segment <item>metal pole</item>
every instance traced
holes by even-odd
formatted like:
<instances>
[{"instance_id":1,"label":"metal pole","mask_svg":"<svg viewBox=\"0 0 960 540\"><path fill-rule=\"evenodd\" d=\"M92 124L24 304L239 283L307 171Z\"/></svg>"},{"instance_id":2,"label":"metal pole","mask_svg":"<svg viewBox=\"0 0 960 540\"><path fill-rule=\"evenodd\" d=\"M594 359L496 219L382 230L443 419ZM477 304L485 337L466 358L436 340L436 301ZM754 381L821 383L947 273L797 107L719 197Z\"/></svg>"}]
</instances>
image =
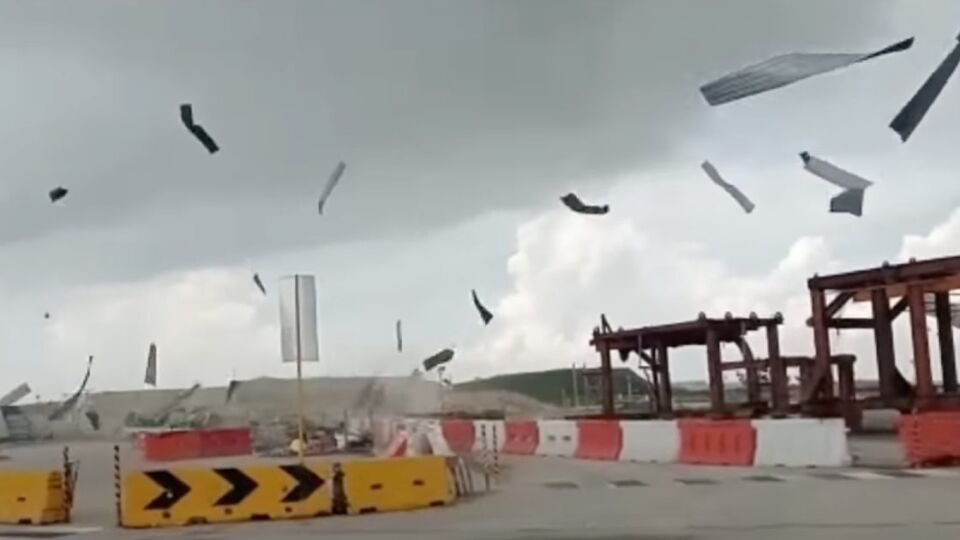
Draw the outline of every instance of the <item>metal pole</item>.
<instances>
[{"instance_id":1,"label":"metal pole","mask_svg":"<svg viewBox=\"0 0 960 540\"><path fill-rule=\"evenodd\" d=\"M122 512L121 478L120 455L119 445L113 445L114 471L115 506L115 509L117 526L122 527L123 525Z\"/></svg>"},{"instance_id":2,"label":"metal pole","mask_svg":"<svg viewBox=\"0 0 960 540\"><path fill-rule=\"evenodd\" d=\"M572 382L573 400L573 405L575 408L579 407L579 399L578 382L577 371L575 363L573 363L571 369Z\"/></svg>"},{"instance_id":3,"label":"metal pole","mask_svg":"<svg viewBox=\"0 0 960 540\"><path fill-rule=\"evenodd\" d=\"M488 454L487 433L486 424L481 424L481 435L483 464L485 491L490 491L491 486L490 481L489 469L486 462Z\"/></svg>"},{"instance_id":4,"label":"metal pole","mask_svg":"<svg viewBox=\"0 0 960 540\"><path fill-rule=\"evenodd\" d=\"M63 464L64 486L64 498L66 513L66 522L70 522L70 515L72 508L74 488L73 481L73 469L69 457L69 446L64 446L62 454Z\"/></svg>"},{"instance_id":5,"label":"metal pole","mask_svg":"<svg viewBox=\"0 0 960 540\"><path fill-rule=\"evenodd\" d=\"M295 287L296 339L297 386L298 427L298 456L301 463L304 461L305 440L304 427L304 404L302 380L302 359L300 325L300 301L299 297L300 287L300 275L295 275Z\"/></svg>"},{"instance_id":6,"label":"metal pole","mask_svg":"<svg viewBox=\"0 0 960 540\"><path fill-rule=\"evenodd\" d=\"M494 424L492 428L493 456L493 468L495 479L498 479L499 475L499 454L498 435L497 424Z\"/></svg>"}]
</instances>

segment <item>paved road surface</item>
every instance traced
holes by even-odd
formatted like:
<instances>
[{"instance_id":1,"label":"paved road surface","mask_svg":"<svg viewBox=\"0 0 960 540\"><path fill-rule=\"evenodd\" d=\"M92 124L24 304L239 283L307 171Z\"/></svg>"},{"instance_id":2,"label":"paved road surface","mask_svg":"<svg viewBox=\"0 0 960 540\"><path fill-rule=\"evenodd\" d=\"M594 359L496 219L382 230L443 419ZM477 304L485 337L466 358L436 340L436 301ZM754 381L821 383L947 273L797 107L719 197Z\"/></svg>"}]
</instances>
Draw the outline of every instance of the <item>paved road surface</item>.
<instances>
[{"instance_id":1,"label":"paved road surface","mask_svg":"<svg viewBox=\"0 0 960 540\"><path fill-rule=\"evenodd\" d=\"M955 498L960 491L960 471L942 470L917 474L888 470L846 469L841 470L724 468L596 462L548 458L506 458L504 477L495 491L449 508L356 517L333 517L313 520L131 531L113 529L112 458L109 444L89 443L72 446L73 454L82 461L74 526L100 528L64 537L76 540L160 540L168 537L201 540L254 540L265 537L280 540L320 537L327 539L419 539L536 540L586 538L606 540L822 538L843 539L900 540L904 538L953 540L960 537L960 519ZM59 447L51 446L9 452L17 464L59 463ZM21 536L30 529L14 528ZM2 539L12 529L0 529Z\"/></svg>"}]
</instances>

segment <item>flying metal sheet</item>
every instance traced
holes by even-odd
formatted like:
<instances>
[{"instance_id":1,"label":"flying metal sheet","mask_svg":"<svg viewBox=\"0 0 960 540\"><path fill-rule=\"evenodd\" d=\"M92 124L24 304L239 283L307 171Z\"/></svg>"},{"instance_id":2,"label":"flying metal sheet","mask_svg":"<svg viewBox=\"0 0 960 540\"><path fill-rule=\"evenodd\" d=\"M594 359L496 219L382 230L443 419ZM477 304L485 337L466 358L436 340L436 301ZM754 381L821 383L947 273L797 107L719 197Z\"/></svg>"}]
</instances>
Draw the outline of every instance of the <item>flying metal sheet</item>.
<instances>
[{"instance_id":1,"label":"flying metal sheet","mask_svg":"<svg viewBox=\"0 0 960 540\"><path fill-rule=\"evenodd\" d=\"M804 163L804 168L809 172L827 181L847 190L859 189L864 190L873 185L872 182L838 167L824 160L818 159L807 152L803 152L799 155Z\"/></svg>"},{"instance_id":2,"label":"flying metal sheet","mask_svg":"<svg viewBox=\"0 0 960 540\"><path fill-rule=\"evenodd\" d=\"M715 106L733 101L788 85L812 76L824 73L877 57L909 49L913 43L913 37L872 53L795 53L780 55L731 73L704 85L699 89L709 104Z\"/></svg>"},{"instance_id":3,"label":"flying metal sheet","mask_svg":"<svg viewBox=\"0 0 960 540\"><path fill-rule=\"evenodd\" d=\"M148 357L144 383L155 387L157 383L157 348L154 343L150 343L148 350Z\"/></svg>"},{"instance_id":4,"label":"flying metal sheet","mask_svg":"<svg viewBox=\"0 0 960 540\"><path fill-rule=\"evenodd\" d=\"M332 193L334 189L339 182L345 170L346 166L345 162L340 161L335 168L328 180L318 200L318 213L322 215L327 201Z\"/></svg>"},{"instance_id":5,"label":"flying metal sheet","mask_svg":"<svg viewBox=\"0 0 960 540\"><path fill-rule=\"evenodd\" d=\"M711 180L729 194L743 209L747 213L751 213L755 207L754 203L735 186L725 181L720 175L716 168L708 161L704 161L701 165L702 168Z\"/></svg>"},{"instance_id":6,"label":"flying metal sheet","mask_svg":"<svg viewBox=\"0 0 960 540\"><path fill-rule=\"evenodd\" d=\"M951 77L960 62L960 43L958 43L892 121L889 127L899 134L902 141L906 142L912 133L920 123Z\"/></svg>"},{"instance_id":7,"label":"flying metal sheet","mask_svg":"<svg viewBox=\"0 0 960 540\"><path fill-rule=\"evenodd\" d=\"M93 356L89 356L88 363L85 375L79 389L59 406L48 416L48 420L51 421L59 420L74 408L81 397L90 378Z\"/></svg>"},{"instance_id":8,"label":"flying metal sheet","mask_svg":"<svg viewBox=\"0 0 960 540\"><path fill-rule=\"evenodd\" d=\"M589 205L585 203L574 193L568 193L560 198L561 202L568 208L574 212L587 215L603 215L609 212L609 205Z\"/></svg>"},{"instance_id":9,"label":"flying metal sheet","mask_svg":"<svg viewBox=\"0 0 960 540\"><path fill-rule=\"evenodd\" d=\"M494 316L483 304L480 300L475 290L471 290L472 300L474 304L475 308L483 321L484 325L488 325L492 320Z\"/></svg>"},{"instance_id":10,"label":"flying metal sheet","mask_svg":"<svg viewBox=\"0 0 960 540\"><path fill-rule=\"evenodd\" d=\"M19 385L0 398L0 406L7 406L15 404L16 402L30 394L31 390L28 384L24 382Z\"/></svg>"},{"instance_id":11,"label":"flying metal sheet","mask_svg":"<svg viewBox=\"0 0 960 540\"><path fill-rule=\"evenodd\" d=\"M863 200L865 191L862 189L848 189L833 197L830 202L830 211L833 213L845 213L860 217L862 213Z\"/></svg>"}]
</instances>

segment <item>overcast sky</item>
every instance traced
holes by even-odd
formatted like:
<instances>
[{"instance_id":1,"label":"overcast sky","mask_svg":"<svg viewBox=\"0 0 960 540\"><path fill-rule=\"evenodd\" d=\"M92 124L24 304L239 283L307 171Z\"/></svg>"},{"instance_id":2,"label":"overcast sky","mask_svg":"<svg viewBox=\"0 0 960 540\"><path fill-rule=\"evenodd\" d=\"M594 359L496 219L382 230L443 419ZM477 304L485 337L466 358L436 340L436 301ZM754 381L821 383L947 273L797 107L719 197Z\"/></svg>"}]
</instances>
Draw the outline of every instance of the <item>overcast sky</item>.
<instances>
[{"instance_id":1,"label":"overcast sky","mask_svg":"<svg viewBox=\"0 0 960 540\"><path fill-rule=\"evenodd\" d=\"M292 376L291 366L281 365L276 289L279 276L300 272L318 277L322 361L307 374L346 375L406 374L437 349L456 345L453 379L597 362L586 341L601 311L617 326L637 326L732 311L785 312L785 353L811 354L805 281L812 273L877 265L884 260L960 253L960 186L956 178L960 83L952 80L907 145L885 126L957 41L960 4L952 1L816 1L372 1L0 2L0 227L0 393L24 380L45 397L70 391L80 382L87 355L95 355L93 389L140 388L148 343L159 346L159 386L218 385L233 377ZM915 35L914 48L730 104L710 108L699 93L699 85L743 66L786 52L869 52ZM804 172L797 154L804 149L874 181L861 219L826 211L836 188ZM751 216L704 176L698 165L706 158L758 204ZM186 101L223 150L211 157L179 122L178 106ZM605 217L573 215L557 199L569 190L612 209ZM867 337L846 333L835 342L861 355L860 375L875 374ZM348 167L321 216L316 212L317 195L339 159ZM469 302L474 287L497 317L484 328ZM704 370L695 353L674 370L676 378L700 378ZM393 324L404 320L405 353L394 351ZM46 193L62 184L71 194L53 206ZM269 291L264 298L250 280L259 271Z\"/></svg>"}]
</instances>

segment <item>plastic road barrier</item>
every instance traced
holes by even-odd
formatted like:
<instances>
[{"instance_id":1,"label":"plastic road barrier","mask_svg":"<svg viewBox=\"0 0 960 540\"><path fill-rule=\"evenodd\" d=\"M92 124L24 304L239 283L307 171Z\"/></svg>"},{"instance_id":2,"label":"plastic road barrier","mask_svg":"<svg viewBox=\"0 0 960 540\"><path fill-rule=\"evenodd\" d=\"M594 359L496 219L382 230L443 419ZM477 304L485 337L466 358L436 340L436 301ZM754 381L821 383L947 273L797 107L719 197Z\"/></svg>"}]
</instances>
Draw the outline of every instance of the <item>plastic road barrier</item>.
<instances>
[{"instance_id":1,"label":"plastic road barrier","mask_svg":"<svg viewBox=\"0 0 960 540\"><path fill-rule=\"evenodd\" d=\"M441 421L442 432L448 446L452 452L459 454L466 454L472 451L476 438L474 422L470 420L454 419L446 419Z\"/></svg>"},{"instance_id":2,"label":"plastic road barrier","mask_svg":"<svg viewBox=\"0 0 960 540\"><path fill-rule=\"evenodd\" d=\"M485 450L492 451L502 451L505 440L505 423L501 420L478 420L474 422L474 435L475 439L473 449L475 451ZM484 448L483 434L485 433L486 437L486 447ZM496 448L494 448L494 438L496 438ZM496 437L493 436L496 431Z\"/></svg>"},{"instance_id":3,"label":"plastic road barrier","mask_svg":"<svg viewBox=\"0 0 960 540\"><path fill-rule=\"evenodd\" d=\"M577 427L575 421L559 420L538 420L539 442L536 455L547 456L573 457L577 446Z\"/></svg>"},{"instance_id":4,"label":"plastic road barrier","mask_svg":"<svg viewBox=\"0 0 960 540\"><path fill-rule=\"evenodd\" d=\"M829 419L797 418L795 419L771 419L753 420L752 424L756 432L756 452L753 464L760 466L812 466L835 467L849 465L851 461L848 449L845 424L842 419L835 418Z\"/></svg>"},{"instance_id":5,"label":"plastic road barrier","mask_svg":"<svg viewBox=\"0 0 960 540\"><path fill-rule=\"evenodd\" d=\"M332 513L331 470L328 463L311 461L304 464L271 465L213 468L174 468L126 472L122 479L120 513L122 527L150 527L177 526L193 524L311 517Z\"/></svg>"},{"instance_id":6,"label":"plastic road barrier","mask_svg":"<svg viewBox=\"0 0 960 540\"><path fill-rule=\"evenodd\" d=\"M663 463L674 463L679 460L680 452L680 432L676 421L668 420L640 420L636 421L621 421L620 424L623 435L623 445L619 459L625 461Z\"/></svg>"},{"instance_id":7,"label":"plastic road barrier","mask_svg":"<svg viewBox=\"0 0 960 540\"><path fill-rule=\"evenodd\" d=\"M756 433L749 420L744 419L720 420L682 419L678 421L681 437L680 462L688 464L733 465L752 466L756 445Z\"/></svg>"},{"instance_id":8,"label":"plastic road barrier","mask_svg":"<svg viewBox=\"0 0 960 540\"><path fill-rule=\"evenodd\" d=\"M537 422L533 420L507 420L505 423L505 434L504 439L503 452L507 454L522 455L532 455L536 452L539 441L539 432Z\"/></svg>"},{"instance_id":9,"label":"plastic road barrier","mask_svg":"<svg viewBox=\"0 0 960 540\"><path fill-rule=\"evenodd\" d=\"M63 473L59 470L21 470L0 468L0 523L9 524L40 524L63 523L68 521L69 507Z\"/></svg>"},{"instance_id":10,"label":"plastic road barrier","mask_svg":"<svg viewBox=\"0 0 960 540\"><path fill-rule=\"evenodd\" d=\"M408 448L408 437L406 431L397 431L394 435L393 439L381 454L384 457L402 457L406 456Z\"/></svg>"},{"instance_id":11,"label":"plastic road barrier","mask_svg":"<svg viewBox=\"0 0 960 540\"><path fill-rule=\"evenodd\" d=\"M141 438L141 448L144 459L150 461L170 461L197 458L202 456L201 436L199 431L181 430L153 433L142 433Z\"/></svg>"},{"instance_id":12,"label":"plastic road barrier","mask_svg":"<svg viewBox=\"0 0 960 540\"><path fill-rule=\"evenodd\" d=\"M206 429L199 432L200 438L201 457L210 457L248 455L252 453L252 444L251 431L249 427L235 428Z\"/></svg>"},{"instance_id":13,"label":"plastic road barrier","mask_svg":"<svg viewBox=\"0 0 960 540\"><path fill-rule=\"evenodd\" d=\"M960 412L952 411L931 411L912 414L902 414L898 421L898 434L908 462L912 467L953 464L960 462Z\"/></svg>"},{"instance_id":14,"label":"plastic road barrier","mask_svg":"<svg viewBox=\"0 0 960 540\"><path fill-rule=\"evenodd\" d=\"M423 456L386 460L359 460L344 462L341 466L348 514L356 514L404 510L446 505L452 502L456 494L447 471L447 458L439 456Z\"/></svg>"},{"instance_id":15,"label":"plastic road barrier","mask_svg":"<svg viewBox=\"0 0 960 540\"><path fill-rule=\"evenodd\" d=\"M248 455L252 453L252 444L250 428L245 427L240 428L229 428L198 430L181 430L141 434L138 444L145 459L151 461L171 461L196 458L241 455Z\"/></svg>"},{"instance_id":16,"label":"plastic road barrier","mask_svg":"<svg viewBox=\"0 0 960 540\"><path fill-rule=\"evenodd\" d=\"M623 439L619 422L611 420L577 420L576 425L578 436L574 456L583 459L616 460L620 455Z\"/></svg>"},{"instance_id":17,"label":"plastic road barrier","mask_svg":"<svg viewBox=\"0 0 960 540\"><path fill-rule=\"evenodd\" d=\"M421 425L421 429L424 433L429 443L432 455L443 456L452 456L454 455L443 435L442 429L439 421L430 420Z\"/></svg>"}]
</instances>

